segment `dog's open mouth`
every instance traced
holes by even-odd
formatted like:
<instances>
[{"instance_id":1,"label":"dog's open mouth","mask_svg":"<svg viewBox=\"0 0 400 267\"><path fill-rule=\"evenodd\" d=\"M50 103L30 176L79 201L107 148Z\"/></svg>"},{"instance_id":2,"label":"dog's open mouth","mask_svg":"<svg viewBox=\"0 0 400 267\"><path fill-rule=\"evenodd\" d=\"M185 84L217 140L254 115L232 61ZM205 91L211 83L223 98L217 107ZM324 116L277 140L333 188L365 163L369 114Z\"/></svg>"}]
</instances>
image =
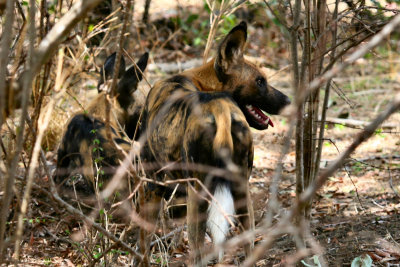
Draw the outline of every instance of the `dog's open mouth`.
<instances>
[{"instance_id":1,"label":"dog's open mouth","mask_svg":"<svg viewBox=\"0 0 400 267\"><path fill-rule=\"evenodd\" d=\"M255 128L260 128L267 129L268 127L269 126L274 127L274 125L272 121L268 116L263 113L261 109L252 105L247 104L246 107L247 114L245 114L248 120L251 119L250 126L254 127L251 122L258 124L258 127Z\"/></svg>"}]
</instances>

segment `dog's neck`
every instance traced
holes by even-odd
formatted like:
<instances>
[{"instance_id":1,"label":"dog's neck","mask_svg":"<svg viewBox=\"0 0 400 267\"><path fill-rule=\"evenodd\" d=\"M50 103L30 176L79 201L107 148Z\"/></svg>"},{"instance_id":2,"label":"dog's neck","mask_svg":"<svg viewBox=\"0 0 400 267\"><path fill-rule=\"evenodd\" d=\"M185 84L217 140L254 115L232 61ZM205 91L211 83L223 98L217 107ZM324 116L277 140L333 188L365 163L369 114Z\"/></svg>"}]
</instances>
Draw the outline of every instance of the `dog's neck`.
<instances>
[{"instance_id":1,"label":"dog's neck","mask_svg":"<svg viewBox=\"0 0 400 267\"><path fill-rule=\"evenodd\" d=\"M222 91L223 87L223 83L219 81L214 68L214 63L215 59L213 59L201 66L187 71L185 73L186 76L190 78L197 88L201 91Z\"/></svg>"}]
</instances>

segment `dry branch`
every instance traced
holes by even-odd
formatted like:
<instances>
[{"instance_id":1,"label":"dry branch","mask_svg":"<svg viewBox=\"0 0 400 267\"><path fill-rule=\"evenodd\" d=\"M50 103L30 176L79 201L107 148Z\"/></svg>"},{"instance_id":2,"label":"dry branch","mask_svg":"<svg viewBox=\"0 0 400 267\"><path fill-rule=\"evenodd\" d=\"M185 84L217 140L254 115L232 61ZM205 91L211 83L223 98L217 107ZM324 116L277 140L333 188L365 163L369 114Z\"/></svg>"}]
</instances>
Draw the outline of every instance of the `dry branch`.
<instances>
[{"instance_id":1,"label":"dry branch","mask_svg":"<svg viewBox=\"0 0 400 267\"><path fill-rule=\"evenodd\" d=\"M29 34L28 57L28 70L25 75L21 75L22 89L22 110L19 122L20 128L16 138L16 147L9 166L8 172L5 178L4 185L4 196L3 198L0 216L0 261L4 261L4 252L5 246L4 237L6 226L6 222L9 212L9 207L13 194L13 189L15 182L15 175L23 145L25 128L25 123L28 113L28 103L30 96L33 77L31 70L31 66L33 65L34 45L36 36L35 31L35 12L36 12L34 0L30 0L29 18Z\"/></svg>"},{"instance_id":2,"label":"dry branch","mask_svg":"<svg viewBox=\"0 0 400 267\"><path fill-rule=\"evenodd\" d=\"M328 117L326 120L326 123L336 124L340 124L349 127L354 128L358 128L358 129L366 126L370 123L366 121L364 121L353 119L345 119ZM386 129L393 129L399 127L398 125L391 123L385 123L381 125L381 128Z\"/></svg>"},{"instance_id":3,"label":"dry branch","mask_svg":"<svg viewBox=\"0 0 400 267\"><path fill-rule=\"evenodd\" d=\"M64 39L71 30L87 13L89 11L103 0L77 0L71 8L52 28L41 42L35 52L34 59L34 64L32 67L32 71L33 75L37 74L41 66L48 61L49 58L53 56L58 46Z\"/></svg>"},{"instance_id":4,"label":"dry branch","mask_svg":"<svg viewBox=\"0 0 400 267\"><path fill-rule=\"evenodd\" d=\"M5 22L3 26L3 30L1 38L0 57L0 127L2 126L4 117L5 117L6 98L7 82L6 84L7 76L7 69L8 61L9 57L8 56L10 45L11 45L12 27L14 19L14 11L13 13L14 5L14 0L7 0L6 9Z\"/></svg>"},{"instance_id":5,"label":"dry branch","mask_svg":"<svg viewBox=\"0 0 400 267\"><path fill-rule=\"evenodd\" d=\"M313 91L319 88L323 84L345 69L348 66L354 63L355 61L363 56L376 46L380 44L380 42L389 36L392 31L396 29L397 25L400 24L400 15L396 15L380 32L373 36L371 40L366 44L355 50L355 52L348 57L343 63L333 68L311 82L306 91L298 100L297 105L301 104L307 96Z\"/></svg>"},{"instance_id":6,"label":"dry branch","mask_svg":"<svg viewBox=\"0 0 400 267\"><path fill-rule=\"evenodd\" d=\"M50 192L44 191L48 197L55 200L60 206L64 208L70 213L76 216L88 224L89 227L92 227L114 242L118 245L130 252L134 257L140 260L144 257L143 256L126 243L119 239L97 223L90 217L85 215L81 212L66 202L60 197L56 191L55 187L52 186ZM33 184L34 187L40 187L39 185Z\"/></svg>"},{"instance_id":7,"label":"dry branch","mask_svg":"<svg viewBox=\"0 0 400 267\"><path fill-rule=\"evenodd\" d=\"M15 182L15 174L22 149L25 131L25 123L28 113L28 102L30 98L33 79L39 71L43 64L47 62L67 34L86 14L93 7L101 1L99 0L93 0L77 1L44 38L36 50L34 48L36 40L35 15L35 11L36 4L34 0L30 0L29 17L29 35L28 58L27 66L25 70L18 79L18 90L22 90L22 110L19 123L20 127L16 140L16 147L9 168L4 187L4 195L2 203L0 223L0 259L4 261L4 236L6 225L5 221L8 216L10 202L13 195L12 189ZM0 70L0 75L5 75L10 43L10 35L6 38L3 38L2 49L1 54L6 53L6 57L2 57L5 63ZM26 211L27 203L29 200L31 181L29 181L27 186L22 207L22 216ZM14 1L9 1L10 3L7 8L7 23L12 23L13 19L12 15L13 13ZM5 92L4 79L0 79L4 81L0 86L0 93L4 96ZM5 106L4 100L1 103L1 121L3 118L3 113ZM31 170L31 180L37 163L33 162ZM19 257L19 246L17 243L16 248L16 257ZM11 26L5 32L11 34ZM17 236L21 236L20 232Z\"/></svg>"},{"instance_id":8,"label":"dry branch","mask_svg":"<svg viewBox=\"0 0 400 267\"><path fill-rule=\"evenodd\" d=\"M39 156L42 163L47 176L49 177L50 190L43 190L43 188L35 183L32 183L32 186L37 189L38 189L45 194L51 199L55 200L59 206L64 208L70 213L76 216L87 223L87 224L95 229L111 240L115 242L115 244L130 252L133 256L139 260L142 260L143 256L131 247L130 245L119 239L93 220L91 217L87 216L77 209L72 206L66 202L58 195L56 187L49 169L48 164L46 160L45 155L42 149L40 149L40 154Z\"/></svg>"},{"instance_id":9,"label":"dry branch","mask_svg":"<svg viewBox=\"0 0 400 267\"><path fill-rule=\"evenodd\" d=\"M365 128L345 151L331 164L324 170L318 178L315 183L311 184L300 196L291 209L276 225L269 227L267 223L254 231L248 231L227 241L222 248L229 249L247 242L258 235L265 235L262 243L257 246L254 253L244 262L242 266L253 266L258 259L262 257L265 253L273 244L275 239L281 235L287 233L293 234L298 232L297 227L293 228L292 222L297 216L301 206L309 202L315 194L317 190L319 190L327 179L331 176L341 167L342 167L349 155L362 143L372 136L377 128L392 114L399 110L400 110L400 93L395 96L395 97L393 102L389 105L387 109L380 114ZM211 258L218 254L220 248L217 248L206 257Z\"/></svg>"},{"instance_id":10,"label":"dry branch","mask_svg":"<svg viewBox=\"0 0 400 267\"><path fill-rule=\"evenodd\" d=\"M383 112L359 134L359 135L343 154L319 175L318 179L308 187L305 190L299 197L295 204L287 214L275 225L271 227L271 218L266 220L264 225L254 231L245 232L229 240L224 244L223 249L229 249L243 244L253 239L258 235L263 235L263 242L255 248L254 252L243 264L243 266L253 266L258 259L265 255L265 252L273 245L275 238L285 233L298 234L300 230L293 225L293 220L297 217L303 206L311 200L315 193L324 183L328 177L329 177L344 164L349 155L363 142L367 140L372 135L382 122L388 118L393 113L400 109L400 94L398 94L388 108ZM400 22L400 16L398 15L389 23L385 26L383 30L379 33L367 44L350 56L348 60L336 68L313 81L305 91L300 91L296 103L297 107L291 112L291 118L297 118L299 109L303 104L305 99L310 93L318 88L325 82L341 71L381 42ZM207 255L207 260L216 256L222 248L218 247L211 253ZM295 80L294 88L300 89L299 82L300 78L298 73L295 73ZM275 173L271 188L274 188L275 177L279 177L280 173ZM297 43L297 38L292 37L292 42ZM292 56L296 57L297 51L293 51ZM296 27L290 29L296 34ZM275 172L280 172L279 167ZM285 148L283 148L283 154L285 154ZM297 63L297 59L293 62Z\"/></svg>"},{"instance_id":11,"label":"dry branch","mask_svg":"<svg viewBox=\"0 0 400 267\"><path fill-rule=\"evenodd\" d=\"M46 111L43 113L39 119L40 121L38 129L38 134L35 143L31 159L31 163L29 167L27 180L23 197L20 212L18 216L17 229L15 238L15 242L14 259L18 260L20 256L20 248L23 231L23 225L25 216L27 212L30 199L31 190L35 171L39 164L39 159L38 159L41 148L41 144L46 130L49 123L52 112L54 107L55 102L53 98L50 102Z\"/></svg>"},{"instance_id":12,"label":"dry branch","mask_svg":"<svg viewBox=\"0 0 400 267\"><path fill-rule=\"evenodd\" d=\"M322 153L323 141L325 130L325 124L326 116L328 108L330 91L331 87L331 79L329 79L325 87L325 92L321 115L321 122L319 130L317 151L314 163L314 167L312 176L314 181L319 173L321 157ZM337 27L335 27L333 32L333 36L332 47L333 45L331 56L331 62L335 60L336 49L337 37ZM335 0L335 7L333 15L333 19L336 20L338 15L339 0ZM315 117L319 117L317 113Z\"/></svg>"},{"instance_id":13,"label":"dry branch","mask_svg":"<svg viewBox=\"0 0 400 267\"><path fill-rule=\"evenodd\" d=\"M312 198L315 193L332 174L344 164L345 161L350 155L361 143L365 141L373 135L375 131L389 116L395 112L400 109L400 92L394 98L394 99L387 109L381 113L361 132L347 149L332 163L320 174L314 185L309 187L300 197L299 205ZM397 17L400 18L400 16Z\"/></svg>"}]
</instances>

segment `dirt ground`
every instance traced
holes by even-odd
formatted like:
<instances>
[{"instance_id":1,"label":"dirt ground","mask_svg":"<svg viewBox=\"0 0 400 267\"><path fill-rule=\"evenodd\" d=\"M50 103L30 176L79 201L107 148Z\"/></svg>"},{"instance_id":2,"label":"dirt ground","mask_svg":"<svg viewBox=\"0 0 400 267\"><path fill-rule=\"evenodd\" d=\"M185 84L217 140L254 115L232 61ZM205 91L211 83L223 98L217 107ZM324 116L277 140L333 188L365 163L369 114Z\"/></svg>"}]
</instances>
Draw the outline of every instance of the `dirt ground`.
<instances>
[{"instance_id":1,"label":"dirt ground","mask_svg":"<svg viewBox=\"0 0 400 267\"><path fill-rule=\"evenodd\" d=\"M374 266L399 266L400 262L400 115L398 111L385 122L385 126L366 142L360 146L347 162L344 168L337 172L318 193L312 208L311 232L323 250L323 256L328 266L349 266L354 258L367 254L372 258ZM381 111L385 108L393 96L400 91L400 40L393 40L394 45L390 47L386 44L371 52L370 56L359 60L334 80L336 87L331 93L331 100L327 119L342 117L348 119L369 122ZM38 191L34 191L25 230L22 265L29 266L74 266L87 265L89 257L92 263L100 265L85 247L75 243L74 236L85 226L75 218L53 204ZM255 149L254 168L250 182L257 222L259 223L266 211L271 180L282 146L282 140L288 126L286 119L279 116L272 116L275 127L262 132L254 130ZM249 36L248 54L259 59L272 85L292 96L288 46L284 44L285 40L274 31L264 34L260 28L250 27ZM325 168L334 159L351 143L360 130L330 122L326 130L321 168ZM279 196L281 211L276 220L289 208L295 197L295 163L294 140L292 140L290 151L284 160L284 171L279 184ZM290 236L286 235L279 238L271 250L265 252L265 257L257 262L257 266L284 266L287 259L296 251L295 244ZM164 61L167 54L170 59L184 62L194 58L200 53L189 50L184 53L165 49L151 56L151 63L156 64ZM188 247L183 235L183 241L175 250L168 266L182 266L181 262ZM115 247L112 252L120 256L111 265L120 266L126 264L126 255ZM57 123L63 123L73 112L74 105L68 111L60 107ZM155 70L146 74L150 82L169 75ZM82 97L82 103L90 100L96 90L76 93ZM54 167L56 147L47 153L49 163ZM39 174L36 183L46 183L48 177ZM81 83L97 84L95 80L88 78ZM115 223L109 228L116 230L123 227ZM96 235L95 231L88 230L89 234ZM108 244L98 244L104 247Z\"/></svg>"}]
</instances>

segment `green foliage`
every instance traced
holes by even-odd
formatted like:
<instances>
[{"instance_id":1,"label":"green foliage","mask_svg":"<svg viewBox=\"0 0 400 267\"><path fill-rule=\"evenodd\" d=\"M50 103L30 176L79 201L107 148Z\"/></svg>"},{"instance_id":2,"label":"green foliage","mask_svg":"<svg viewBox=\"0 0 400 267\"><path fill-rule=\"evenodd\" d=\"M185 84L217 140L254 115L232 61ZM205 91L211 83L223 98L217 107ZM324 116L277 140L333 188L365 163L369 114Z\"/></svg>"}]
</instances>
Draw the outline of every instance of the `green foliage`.
<instances>
[{"instance_id":1,"label":"green foliage","mask_svg":"<svg viewBox=\"0 0 400 267\"><path fill-rule=\"evenodd\" d=\"M186 18L176 17L171 19L174 24L182 31L182 40L184 44L197 47L205 45L208 37L210 27L208 18L201 17L196 13L189 13ZM233 14L226 16L222 16L221 23L218 27L218 33L221 35L226 35L233 27L237 25L238 21L237 17ZM204 8L209 15L211 12L206 2L204 0Z\"/></svg>"},{"instance_id":2,"label":"green foliage","mask_svg":"<svg viewBox=\"0 0 400 267\"><path fill-rule=\"evenodd\" d=\"M163 258L158 255L154 255L154 254L152 255L153 261L153 262L157 264L158 265L164 266Z\"/></svg>"},{"instance_id":3,"label":"green foliage","mask_svg":"<svg viewBox=\"0 0 400 267\"><path fill-rule=\"evenodd\" d=\"M102 254L99 250L98 252L94 252L93 255L94 259L99 259L99 258Z\"/></svg>"},{"instance_id":4,"label":"green foliage","mask_svg":"<svg viewBox=\"0 0 400 267\"><path fill-rule=\"evenodd\" d=\"M93 23L92 25L91 23L88 27L88 31L89 33L93 31L94 27Z\"/></svg>"},{"instance_id":5,"label":"green foliage","mask_svg":"<svg viewBox=\"0 0 400 267\"><path fill-rule=\"evenodd\" d=\"M111 249L110 253L112 254L123 255L129 255L129 252L120 250L118 249Z\"/></svg>"},{"instance_id":6,"label":"green foliage","mask_svg":"<svg viewBox=\"0 0 400 267\"><path fill-rule=\"evenodd\" d=\"M57 10L57 3L52 2L54 3L49 4L47 8L47 10L49 14L55 14Z\"/></svg>"},{"instance_id":7,"label":"green foliage","mask_svg":"<svg viewBox=\"0 0 400 267\"><path fill-rule=\"evenodd\" d=\"M380 128L381 129L377 129L375 132L375 135L381 138L385 138L387 136L382 133L383 130Z\"/></svg>"},{"instance_id":8,"label":"green foliage","mask_svg":"<svg viewBox=\"0 0 400 267\"><path fill-rule=\"evenodd\" d=\"M186 45L193 45L198 46L205 45L206 39L206 33L208 30L208 24L206 20L200 21L199 15L191 13L186 19L184 19L177 17L171 19L174 23L176 25L180 28L183 33L182 35L183 41ZM198 24L195 26L193 25Z\"/></svg>"},{"instance_id":9,"label":"green foliage","mask_svg":"<svg viewBox=\"0 0 400 267\"><path fill-rule=\"evenodd\" d=\"M364 169L364 167L363 163L356 161L358 162L355 162L352 166L352 168L353 172L357 175L361 173Z\"/></svg>"},{"instance_id":10,"label":"green foliage","mask_svg":"<svg viewBox=\"0 0 400 267\"><path fill-rule=\"evenodd\" d=\"M29 223L30 224L32 224L37 223L37 224L41 223L45 223L46 221L46 219L45 218L41 218L38 217L34 218L24 218L23 220Z\"/></svg>"},{"instance_id":11,"label":"green foliage","mask_svg":"<svg viewBox=\"0 0 400 267\"><path fill-rule=\"evenodd\" d=\"M219 32L224 36L228 34L231 29L238 24L238 21L235 15L234 14L230 14L230 15L222 17L222 22L220 26L219 27Z\"/></svg>"},{"instance_id":12,"label":"green foliage","mask_svg":"<svg viewBox=\"0 0 400 267\"><path fill-rule=\"evenodd\" d=\"M52 264L52 259L50 258L45 258L44 261L44 265L49 266Z\"/></svg>"},{"instance_id":13,"label":"green foliage","mask_svg":"<svg viewBox=\"0 0 400 267\"><path fill-rule=\"evenodd\" d=\"M262 6L265 11L266 14L270 21L279 28L279 30L287 36L289 36L289 32L287 31L285 27L280 21L278 18L284 16L284 14L279 14L281 9L280 7L279 9L279 5L283 5L281 4L283 3L275 0L272 0L268 1L269 5L274 9L273 14L270 9L268 9L266 5L263 2ZM286 8L288 8L290 7L284 4L282 4L286 6Z\"/></svg>"},{"instance_id":14,"label":"green foliage","mask_svg":"<svg viewBox=\"0 0 400 267\"><path fill-rule=\"evenodd\" d=\"M96 163L101 163L104 159L104 158L100 156L94 159L95 164Z\"/></svg>"},{"instance_id":15,"label":"green foliage","mask_svg":"<svg viewBox=\"0 0 400 267\"><path fill-rule=\"evenodd\" d=\"M334 125L335 129L342 130L346 127L345 126L341 124L336 124Z\"/></svg>"}]
</instances>

